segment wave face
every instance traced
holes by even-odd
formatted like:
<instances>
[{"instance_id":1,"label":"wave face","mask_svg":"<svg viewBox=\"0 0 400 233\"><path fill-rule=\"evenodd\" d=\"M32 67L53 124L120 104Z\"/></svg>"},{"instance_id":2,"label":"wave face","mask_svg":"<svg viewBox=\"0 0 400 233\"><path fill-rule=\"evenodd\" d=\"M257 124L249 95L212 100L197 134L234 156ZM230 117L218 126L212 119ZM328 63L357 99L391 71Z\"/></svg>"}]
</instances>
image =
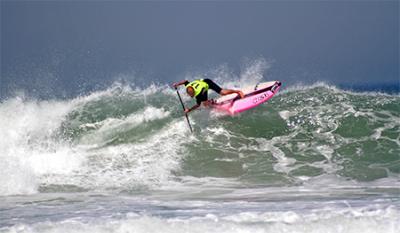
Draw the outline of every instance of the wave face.
<instances>
[{"instance_id":1,"label":"wave face","mask_svg":"<svg viewBox=\"0 0 400 233\"><path fill-rule=\"evenodd\" d=\"M265 104L234 117L226 116L204 109L190 115L195 133L190 135L175 92L166 87L149 87L145 89L137 89L117 85L105 91L97 92L85 97L62 101L36 101L18 97L4 101L0 106L0 160L0 196L29 194L41 192L84 192L88 191L137 192L189 185L209 185L211 180L215 186L228 187L287 187L324 182L349 182L356 184L389 180L393 186L393 180L398 182L400 170L400 96L377 93L353 93L322 84L317 84L309 87L295 87L284 90ZM188 98L184 97L186 104L192 104Z\"/></svg>"}]
</instances>

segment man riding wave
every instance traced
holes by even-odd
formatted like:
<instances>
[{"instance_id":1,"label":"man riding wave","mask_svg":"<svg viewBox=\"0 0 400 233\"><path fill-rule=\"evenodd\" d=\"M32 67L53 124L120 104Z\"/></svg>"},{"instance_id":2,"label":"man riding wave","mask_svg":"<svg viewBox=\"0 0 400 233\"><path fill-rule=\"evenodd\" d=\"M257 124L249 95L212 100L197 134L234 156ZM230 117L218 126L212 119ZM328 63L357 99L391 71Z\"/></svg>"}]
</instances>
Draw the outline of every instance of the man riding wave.
<instances>
[{"instance_id":1,"label":"man riding wave","mask_svg":"<svg viewBox=\"0 0 400 233\"><path fill-rule=\"evenodd\" d=\"M198 79L191 82L184 80L183 80L172 85L176 88L181 85L185 85L187 94L191 97L196 99L196 105L190 108L185 108L185 113L188 113L196 109L201 106L202 102L204 106L207 106L211 103L208 99L208 90L210 89L216 92L221 95L226 95L236 93L242 98L244 97L244 93L243 92L239 90L223 89L211 80L209 79Z\"/></svg>"}]
</instances>

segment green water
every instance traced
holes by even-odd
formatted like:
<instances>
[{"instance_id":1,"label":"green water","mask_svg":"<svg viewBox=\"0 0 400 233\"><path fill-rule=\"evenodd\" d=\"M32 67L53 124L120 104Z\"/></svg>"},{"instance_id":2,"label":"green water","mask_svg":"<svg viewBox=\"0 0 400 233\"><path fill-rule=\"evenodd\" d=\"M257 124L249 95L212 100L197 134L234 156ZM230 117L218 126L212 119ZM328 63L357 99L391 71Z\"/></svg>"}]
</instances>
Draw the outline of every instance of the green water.
<instances>
[{"instance_id":1,"label":"green water","mask_svg":"<svg viewBox=\"0 0 400 233\"><path fill-rule=\"evenodd\" d=\"M181 138L171 138L166 143L177 140L180 166L172 171L175 176L232 178L246 185L288 185L298 183L302 180L326 174L331 174L348 179L359 181L371 181L387 177L398 177L400 170L400 97L396 95L388 95L373 93L353 93L325 86L318 86L311 88L284 91L261 106L233 117L220 115L205 109L190 114L195 132L191 140L186 141ZM150 93L116 91L115 93L97 98L80 105L70 112L59 131L60 136L74 144L92 145L94 149L145 142L151 138L155 138L175 122L184 121L177 98L171 93L154 91ZM133 116L142 119L137 125L126 119ZM166 115L154 118L155 111L160 110ZM193 104L189 99L185 99L187 105ZM115 123L106 127L108 120ZM158 153L166 153L160 148ZM152 111L146 111L151 106Z\"/></svg>"}]
</instances>

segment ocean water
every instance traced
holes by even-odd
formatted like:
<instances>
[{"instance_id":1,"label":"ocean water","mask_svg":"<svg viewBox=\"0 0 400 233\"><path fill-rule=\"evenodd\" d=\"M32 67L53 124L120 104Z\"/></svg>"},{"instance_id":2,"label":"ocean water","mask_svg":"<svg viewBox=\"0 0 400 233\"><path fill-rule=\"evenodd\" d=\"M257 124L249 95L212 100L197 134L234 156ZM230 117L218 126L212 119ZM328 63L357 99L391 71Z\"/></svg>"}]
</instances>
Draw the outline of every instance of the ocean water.
<instances>
[{"instance_id":1,"label":"ocean water","mask_svg":"<svg viewBox=\"0 0 400 233\"><path fill-rule=\"evenodd\" d=\"M194 130L192 135L188 129L175 92L166 86L141 88L117 84L106 90L67 100L37 100L20 96L7 99L0 103L0 232L230 232L325 232L397 232L400 228L400 97L398 93L356 92L319 83L309 86L283 87L277 95L265 104L234 117L227 116L205 109L189 114ZM184 96L185 104L191 104L189 98Z\"/></svg>"}]
</instances>

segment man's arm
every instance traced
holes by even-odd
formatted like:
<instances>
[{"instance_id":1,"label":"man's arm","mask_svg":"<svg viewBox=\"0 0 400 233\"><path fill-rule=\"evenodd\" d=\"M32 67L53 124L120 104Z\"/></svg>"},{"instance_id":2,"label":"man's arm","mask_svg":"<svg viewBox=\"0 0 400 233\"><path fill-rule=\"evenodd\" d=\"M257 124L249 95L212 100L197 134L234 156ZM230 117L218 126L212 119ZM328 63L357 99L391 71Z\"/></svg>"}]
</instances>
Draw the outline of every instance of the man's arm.
<instances>
[{"instance_id":1,"label":"man's arm","mask_svg":"<svg viewBox=\"0 0 400 233\"><path fill-rule=\"evenodd\" d=\"M174 88L178 88L177 87L184 84L188 82L187 80L182 80L182 81L175 83L172 84Z\"/></svg>"}]
</instances>

